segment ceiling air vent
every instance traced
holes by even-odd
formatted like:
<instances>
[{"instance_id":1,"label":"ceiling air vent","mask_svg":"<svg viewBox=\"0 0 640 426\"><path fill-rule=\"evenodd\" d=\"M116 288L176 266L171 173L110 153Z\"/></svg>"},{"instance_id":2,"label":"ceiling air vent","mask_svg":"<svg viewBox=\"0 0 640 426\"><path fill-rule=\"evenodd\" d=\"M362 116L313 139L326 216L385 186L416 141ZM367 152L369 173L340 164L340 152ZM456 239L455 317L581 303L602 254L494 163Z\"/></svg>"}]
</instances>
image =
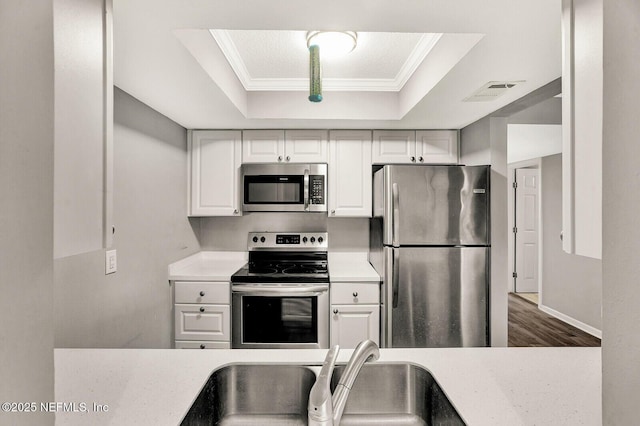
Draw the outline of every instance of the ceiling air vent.
<instances>
[{"instance_id":1,"label":"ceiling air vent","mask_svg":"<svg viewBox=\"0 0 640 426\"><path fill-rule=\"evenodd\" d=\"M496 99L517 85L524 82L523 80L519 81L491 81L487 83L470 96L464 99L465 102L482 102L491 101Z\"/></svg>"}]
</instances>

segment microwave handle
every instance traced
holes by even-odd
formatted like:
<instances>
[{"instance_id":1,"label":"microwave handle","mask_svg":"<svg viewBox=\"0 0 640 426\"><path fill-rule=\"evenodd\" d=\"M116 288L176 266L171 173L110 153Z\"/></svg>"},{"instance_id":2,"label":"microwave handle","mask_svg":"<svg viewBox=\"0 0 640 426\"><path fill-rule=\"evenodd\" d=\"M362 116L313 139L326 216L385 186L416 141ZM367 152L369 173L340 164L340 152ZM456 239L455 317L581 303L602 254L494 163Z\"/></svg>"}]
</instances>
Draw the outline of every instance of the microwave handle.
<instances>
[{"instance_id":1,"label":"microwave handle","mask_svg":"<svg viewBox=\"0 0 640 426\"><path fill-rule=\"evenodd\" d=\"M304 211L309 211L309 170L305 168L304 175Z\"/></svg>"}]
</instances>

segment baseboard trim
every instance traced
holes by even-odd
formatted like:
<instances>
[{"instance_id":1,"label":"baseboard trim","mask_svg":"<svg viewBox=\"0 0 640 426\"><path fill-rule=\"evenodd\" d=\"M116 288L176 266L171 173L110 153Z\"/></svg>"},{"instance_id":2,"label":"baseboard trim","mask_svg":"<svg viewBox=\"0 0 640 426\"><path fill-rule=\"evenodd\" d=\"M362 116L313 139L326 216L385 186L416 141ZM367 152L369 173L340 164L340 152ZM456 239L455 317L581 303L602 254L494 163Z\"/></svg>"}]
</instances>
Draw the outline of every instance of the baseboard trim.
<instances>
[{"instance_id":1,"label":"baseboard trim","mask_svg":"<svg viewBox=\"0 0 640 426\"><path fill-rule=\"evenodd\" d=\"M598 329L569 316L544 305L540 304L537 306L540 310L558 319L579 329L600 339L602 339L602 331Z\"/></svg>"}]
</instances>

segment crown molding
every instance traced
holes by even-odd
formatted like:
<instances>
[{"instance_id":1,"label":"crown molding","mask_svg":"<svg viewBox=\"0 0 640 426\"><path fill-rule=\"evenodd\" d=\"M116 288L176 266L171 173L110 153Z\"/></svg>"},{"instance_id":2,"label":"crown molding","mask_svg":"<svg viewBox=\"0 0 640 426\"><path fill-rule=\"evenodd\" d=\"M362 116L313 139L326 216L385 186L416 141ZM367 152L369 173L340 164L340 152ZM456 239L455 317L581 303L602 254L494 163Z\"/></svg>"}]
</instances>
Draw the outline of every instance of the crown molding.
<instances>
[{"instance_id":1,"label":"crown molding","mask_svg":"<svg viewBox=\"0 0 640 426\"><path fill-rule=\"evenodd\" d=\"M399 92L440 39L442 34L424 33L394 79L353 79L323 78L322 83L324 91L384 91ZM227 30L211 29L210 33L220 48L226 59L246 91L304 91L309 89L309 78L252 78L247 69L241 56Z\"/></svg>"}]
</instances>

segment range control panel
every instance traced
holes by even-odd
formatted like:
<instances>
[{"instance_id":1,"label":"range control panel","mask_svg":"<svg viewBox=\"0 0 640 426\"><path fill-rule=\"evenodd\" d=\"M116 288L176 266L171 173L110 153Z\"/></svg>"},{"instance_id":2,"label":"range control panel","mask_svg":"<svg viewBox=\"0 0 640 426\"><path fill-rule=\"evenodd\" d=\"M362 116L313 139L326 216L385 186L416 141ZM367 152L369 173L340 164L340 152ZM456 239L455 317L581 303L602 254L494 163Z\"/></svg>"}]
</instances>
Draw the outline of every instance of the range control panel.
<instances>
[{"instance_id":1,"label":"range control panel","mask_svg":"<svg viewBox=\"0 0 640 426\"><path fill-rule=\"evenodd\" d=\"M328 234L324 232L293 233L287 232L275 233L271 232L250 232L248 239L248 251L259 250L280 250L284 249L296 251L300 250L327 251L328 247Z\"/></svg>"}]
</instances>

